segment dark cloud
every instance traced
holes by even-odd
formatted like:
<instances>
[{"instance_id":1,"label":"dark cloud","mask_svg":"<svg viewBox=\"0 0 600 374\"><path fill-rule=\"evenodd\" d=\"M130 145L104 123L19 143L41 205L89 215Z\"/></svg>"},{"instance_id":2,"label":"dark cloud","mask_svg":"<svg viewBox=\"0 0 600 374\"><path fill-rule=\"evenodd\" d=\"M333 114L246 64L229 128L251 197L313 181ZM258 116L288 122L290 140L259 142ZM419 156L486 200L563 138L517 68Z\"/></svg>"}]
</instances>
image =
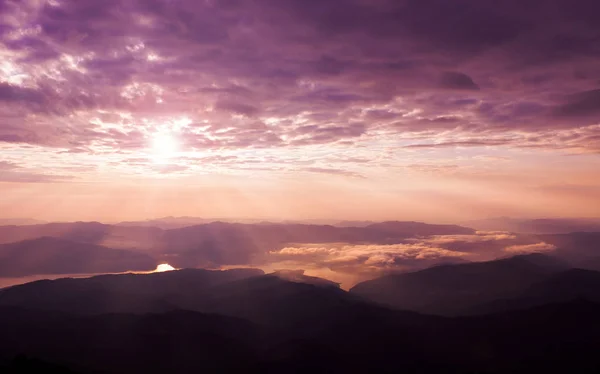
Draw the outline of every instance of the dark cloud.
<instances>
[{"instance_id":1,"label":"dark cloud","mask_svg":"<svg viewBox=\"0 0 600 374\"><path fill-rule=\"evenodd\" d=\"M258 112L258 108L254 107L254 106L242 103L230 101L218 101L215 106L216 109L230 112L243 115L250 116L254 115Z\"/></svg>"},{"instance_id":2,"label":"dark cloud","mask_svg":"<svg viewBox=\"0 0 600 374\"><path fill-rule=\"evenodd\" d=\"M33 89L21 87L5 83L0 83L0 102L17 102L21 103L42 104L44 103L46 99L44 95L40 91Z\"/></svg>"},{"instance_id":3,"label":"dark cloud","mask_svg":"<svg viewBox=\"0 0 600 374\"><path fill-rule=\"evenodd\" d=\"M587 91L578 93L573 95L569 98L568 102L560 106L555 109L555 115L562 117L584 117L589 116L600 117L600 89Z\"/></svg>"},{"instance_id":4,"label":"dark cloud","mask_svg":"<svg viewBox=\"0 0 600 374\"><path fill-rule=\"evenodd\" d=\"M478 90L479 86L474 82L472 78L465 74L456 72L444 72L440 79L441 87L450 89L467 90Z\"/></svg>"}]
</instances>

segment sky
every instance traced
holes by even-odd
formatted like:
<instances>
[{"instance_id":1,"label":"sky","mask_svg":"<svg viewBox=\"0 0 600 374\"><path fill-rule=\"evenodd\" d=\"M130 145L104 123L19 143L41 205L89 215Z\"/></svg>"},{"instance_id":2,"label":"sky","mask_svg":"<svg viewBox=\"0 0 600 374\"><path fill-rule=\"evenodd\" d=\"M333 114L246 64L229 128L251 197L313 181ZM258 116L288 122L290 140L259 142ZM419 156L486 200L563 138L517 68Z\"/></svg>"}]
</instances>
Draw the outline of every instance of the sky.
<instances>
[{"instance_id":1,"label":"sky","mask_svg":"<svg viewBox=\"0 0 600 374\"><path fill-rule=\"evenodd\" d=\"M498 216L529 217L600 217L600 25L597 21L600 5L596 0L203 0L0 0L0 218L26 217L47 220L119 221L168 216L299 219L406 219L447 222Z\"/></svg>"}]
</instances>

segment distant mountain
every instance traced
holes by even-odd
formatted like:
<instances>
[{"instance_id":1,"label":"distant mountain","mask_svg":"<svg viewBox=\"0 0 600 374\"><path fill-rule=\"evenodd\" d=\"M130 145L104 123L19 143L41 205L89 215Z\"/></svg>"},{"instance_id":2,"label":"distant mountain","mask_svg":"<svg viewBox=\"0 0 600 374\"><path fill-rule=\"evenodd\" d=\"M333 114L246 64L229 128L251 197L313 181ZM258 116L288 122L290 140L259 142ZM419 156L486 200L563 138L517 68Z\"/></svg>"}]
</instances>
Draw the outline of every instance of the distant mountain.
<instances>
[{"instance_id":1,"label":"distant mountain","mask_svg":"<svg viewBox=\"0 0 600 374\"><path fill-rule=\"evenodd\" d=\"M145 254L122 250L117 250L86 243L81 243L50 237L41 237L41 238L0 245L0 277L19 277L34 274L78 274L154 270L157 264L156 260Z\"/></svg>"},{"instance_id":2,"label":"distant mountain","mask_svg":"<svg viewBox=\"0 0 600 374\"><path fill-rule=\"evenodd\" d=\"M575 232L600 232L600 218L558 219L516 219L504 217L503 217L464 222L467 226L475 228L479 230L492 231L506 231L522 233L537 234L559 234Z\"/></svg>"},{"instance_id":3,"label":"distant mountain","mask_svg":"<svg viewBox=\"0 0 600 374\"><path fill-rule=\"evenodd\" d=\"M215 219L207 219L196 217L164 217L160 218L138 221L125 221L115 224L118 226L148 227L154 227L164 229L174 229L203 224L205 224L216 221Z\"/></svg>"},{"instance_id":4,"label":"distant mountain","mask_svg":"<svg viewBox=\"0 0 600 374\"><path fill-rule=\"evenodd\" d=\"M596 270L600 270L600 232L575 232L567 234L545 235L539 235L539 239L556 247L555 254L567 260L575 267Z\"/></svg>"},{"instance_id":5,"label":"distant mountain","mask_svg":"<svg viewBox=\"0 0 600 374\"><path fill-rule=\"evenodd\" d=\"M321 242L363 242L367 241L382 242L417 236L475 233L473 229L452 225L433 225L416 222L387 222L370 225L366 227L338 227L326 225L291 224L273 223L251 224L219 222L213 222L168 230L158 228L123 225L109 225L96 222L76 222L74 223L53 223L41 225L21 226L0 226L0 243L6 243L37 238L43 236L55 237L94 244L112 243L111 247L145 249L170 248L189 249L203 242L224 242L242 239L250 239L256 241L258 248L263 244L282 244L292 242L308 243Z\"/></svg>"},{"instance_id":6,"label":"distant mountain","mask_svg":"<svg viewBox=\"0 0 600 374\"><path fill-rule=\"evenodd\" d=\"M50 237L68 241L138 252L152 257L161 262L166 262L177 268L217 268L224 265L246 266L268 260L269 253L291 245L307 243L390 244L402 243L409 238L450 234L473 234L474 230L460 226L448 225L433 225L416 222L387 222L370 225L366 227L339 227L324 225L270 223L252 224L215 222L167 230L155 227L145 227L122 225L109 225L96 222L75 222L25 226L0 226L0 244L31 240L43 237Z\"/></svg>"},{"instance_id":7,"label":"distant mountain","mask_svg":"<svg viewBox=\"0 0 600 374\"><path fill-rule=\"evenodd\" d=\"M73 222L71 223L51 223L38 225L20 226L0 226L0 244L35 239L41 237L51 237L80 242L107 246L112 248L125 249L152 249L160 239L163 230L151 227L123 227L112 225L103 224L98 222Z\"/></svg>"},{"instance_id":8,"label":"distant mountain","mask_svg":"<svg viewBox=\"0 0 600 374\"><path fill-rule=\"evenodd\" d=\"M283 248L290 243L359 243L396 244L410 237L453 233L458 234L474 233L473 229L449 225L434 225L412 222L389 222L362 227L338 227L326 225L282 224L267 223L254 225L218 222L165 231L160 245L166 249L164 253L178 255L168 262L177 267L207 267L223 264L248 264L255 256Z\"/></svg>"},{"instance_id":9,"label":"distant mountain","mask_svg":"<svg viewBox=\"0 0 600 374\"><path fill-rule=\"evenodd\" d=\"M569 265L555 258L540 254L530 254L492 261L438 266L416 272L390 275L357 284L349 292L372 301L399 309L446 315L460 314L466 308L514 295L529 286L544 279L548 276L568 269Z\"/></svg>"},{"instance_id":10,"label":"distant mountain","mask_svg":"<svg viewBox=\"0 0 600 374\"><path fill-rule=\"evenodd\" d=\"M371 221L350 221L344 220L346 221L341 221L333 223L334 226L343 227L365 227L373 224L377 222Z\"/></svg>"},{"instance_id":11,"label":"distant mountain","mask_svg":"<svg viewBox=\"0 0 600 374\"><path fill-rule=\"evenodd\" d=\"M48 222L44 221L35 219L25 218L10 218L8 219L0 219L0 226L13 225L29 225L44 224Z\"/></svg>"},{"instance_id":12,"label":"distant mountain","mask_svg":"<svg viewBox=\"0 0 600 374\"><path fill-rule=\"evenodd\" d=\"M475 230L471 228L455 225L437 224L428 224L420 222L414 222L410 221L406 222L396 221L388 221L386 222L376 223L366 226L367 229L373 231L390 235L394 237L398 235L422 236L441 235L470 235L475 233Z\"/></svg>"}]
</instances>

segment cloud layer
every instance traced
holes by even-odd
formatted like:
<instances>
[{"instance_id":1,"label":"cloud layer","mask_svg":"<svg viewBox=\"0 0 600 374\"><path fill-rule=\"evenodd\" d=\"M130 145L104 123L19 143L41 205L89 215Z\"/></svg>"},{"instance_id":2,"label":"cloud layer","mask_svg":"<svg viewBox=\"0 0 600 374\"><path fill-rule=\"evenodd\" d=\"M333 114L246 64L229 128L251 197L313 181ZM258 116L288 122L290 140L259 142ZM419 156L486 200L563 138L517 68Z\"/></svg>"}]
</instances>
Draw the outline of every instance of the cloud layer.
<instances>
[{"instance_id":1,"label":"cloud layer","mask_svg":"<svg viewBox=\"0 0 600 374\"><path fill-rule=\"evenodd\" d=\"M332 279L339 279L343 283L351 283L359 279L372 278L388 272L409 272L441 264L459 263L473 261L485 261L517 254L553 252L557 247L551 244L540 242L539 238L513 234L506 232L478 232L473 235L437 235L419 238L408 238L402 243L388 245L339 243L291 244L279 250L271 251L265 261L271 264L272 268L304 268L316 274L322 274L323 269L329 270L326 276ZM352 279L346 279L343 275L352 276Z\"/></svg>"},{"instance_id":2,"label":"cloud layer","mask_svg":"<svg viewBox=\"0 0 600 374\"><path fill-rule=\"evenodd\" d=\"M597 0L553 1L429 0L323 0L319 1L277 0L240 1L148 0L85 2L74 0L1 0L0 5L0 161L19 169L3 171L1 181L15 183L144 178L163 179L204 175L269 173L283 178L301 175L340 183L366 179L375 185L415 174L408 183L417 188L434 174L439 178L477 179L503 178L529 188L523 180L535 168L535 188L561 187L598 166L600 150L600 73L598 69L600 28L594 17L600 10ZM567 170L547 176L546 169L567 157L581 157L581 170ZM598 179L580 182L584 188L598 187Z\"/></svg>"}]
</instances>

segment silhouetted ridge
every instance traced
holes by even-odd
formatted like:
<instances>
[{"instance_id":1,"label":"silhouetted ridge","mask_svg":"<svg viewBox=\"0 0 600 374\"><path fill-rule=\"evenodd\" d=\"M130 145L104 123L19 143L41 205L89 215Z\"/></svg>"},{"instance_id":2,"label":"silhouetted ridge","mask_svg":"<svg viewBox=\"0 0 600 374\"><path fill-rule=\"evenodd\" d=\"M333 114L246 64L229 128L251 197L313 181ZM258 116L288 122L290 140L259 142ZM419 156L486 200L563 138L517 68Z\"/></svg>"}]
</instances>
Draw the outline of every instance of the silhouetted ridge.
<instances>
[{"instance_id":1,"label":"silhouetted ridge","mask_svg":"<svg viewBox=\"0 0 600 374\"><path fill-rule=\"evenodd\" d=\"M469 314L484 314L512 310L525 309L537 306L554 303L565 302L576 300L584 300L596 302L600 302L600 272L580 269L571 269L566 271L551 275L545 279L530 286L511 298L496 300L490 302L475 306L469 309Z\"/></svg>"},{"instance_id":2,"label":"silhouetted ridge","mask_svg":"<svg viewBox=\"0 0 600 374\"><path fill-rule=\"evenodd\" d=\"M567 269L568 265L557 259L541 254L531 254L485 262L439 266L411 273L391 275L361 283L352 288L350 292L375 302L401 309L412 310L429 313L452 314L460 313L465 309L479 304L510 296L549 275Z\"/></svg>"},{"instance_id":3,"label":"silhouetted ridge","mask_svg":"<svg viewBox=\"0 0 600 374\"><path fill-rule=\"evenodd\" d=\"M139 313L156 312L179 309L178 301L200 297L209 288L224 283L264 274L260 269L236 269L221 271L214 271L198 269L183 269L185 270L146 274L122 274L95 276L90 278L46 280L33 282L8 288L0 291L0 305L5 305L66 311L75 313L96 314L111 312L134 312Z\"/></svg>"},{"instance_id":4,"label":"silhouetted ridge","mask_svg":"<svg viewBox=\"0 0 600 374\"><path fill-rule=\"evenodd\" d=\"M312 284L322 286L327 286L337 288L341 287L338 283L321 278L318 277L308 276L304 274L304 270L279 270L272 273L272 274L280 278L293 282Z\"/></svg>"},{"instance_id":5,"label":"silhouetted ridge","mask_svg":"<svg viewBox=\"0 0 600 374\"><path fill-rule=\"evenodd\" d=\"M338 318L319 319L297 324L258 325L236 318L184 311L175 311L164 314L75 316L61 313L7 308L0 308L0 367L21 355L66 367L82 373L185 373L196 372L211 373L234 372L287 373L307 372L347 373L361 372L410 373L562 373L566 372L593 373L598 369L597 351L600 347L600 326L597 322L600 305L581 300L567 303L553 304L522 311L474 317L445 318L395 312L363 304L344 305L336 314ZM319 328L306 328L320 322Z\"/></svg>"}]
</instances>

